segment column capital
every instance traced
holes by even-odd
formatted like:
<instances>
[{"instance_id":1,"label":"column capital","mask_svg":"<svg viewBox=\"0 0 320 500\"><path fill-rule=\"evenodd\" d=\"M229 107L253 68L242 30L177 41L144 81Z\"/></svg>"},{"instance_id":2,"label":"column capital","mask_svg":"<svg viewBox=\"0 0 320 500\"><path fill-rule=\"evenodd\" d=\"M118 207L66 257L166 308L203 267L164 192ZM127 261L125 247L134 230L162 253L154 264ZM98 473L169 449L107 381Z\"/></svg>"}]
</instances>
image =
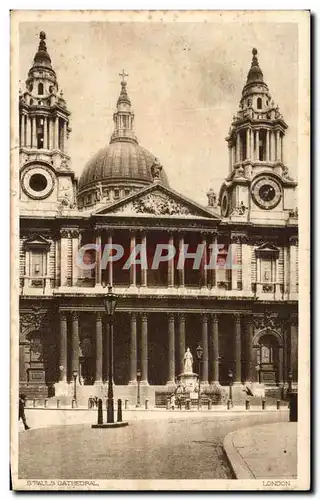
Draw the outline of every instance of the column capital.
<instances>
[{"instance_id":1,"label":"column capital","mask_svg":"<svg viewBox=\"0 0 320 500\"><path fill-rule=\"evenodd\" d=\"M289 239L289 244L292 246L298 246L298 236L291 236Z\"/></svg>"},{"instance_id":2,"label":"column capital","mask_svg":"<svg viewBox=\"0 0 320 500\"><path fill-rule=\"evenodd\" d=\"M210 315L213 322L214 323L216 323L216 325L219 321L219 315L217 313L213 313Z\"/></svg>"},{"instance_id":3,"label":"column capital","mask_svg":"<svg viewBox=\"0 0 320 500\"><path fill-rule=\"evenodd\" d=\"M207 323L208 321L208 317L207 313L202 313L201 315L202 323Z\"/></svg>"},{"instance_id":4,"label":"column capital","mask_svg":"<svg viewBox=\"0 0 320 500\"><path fill-rule=\"evenodd\" d=\"M171 323L172 320L173 322L175 318L175 314L172 312L168 312L167 315L168 315L168 319Z\"/></svg>"},{"instance_id":5,"label":"column capital","mask_svg":"<svg viewBox=\"0 0 320 500\"><path fill-rule=\"evenodd\" d=\"M238 313L236 313L234 314L236 325L240 325L241 321L241 315Z\"/></svg>"},{"instance_id":6,"label":"column capital","mask_svg":"<svg viewBox=\"0 0 320 500\"><path fill-rule=\"evenodd\" d=\"M79 313L76 311L72 311L71 313L72 321L78 321L79 319Z\"/></svg>"},{"instance_id":7,"label":"column capital","mask_svg":"<svg viewBox=\"0 0 320 500\"><path fill-rule=\"evenodd\" d=\"M147 322L148 318L148 314L147 312L144 312L140 313L141 315L142 322Z\"/></svg>"},{"instance_id":8,"label":"column capital","mask_svg":"<svg viewBox=\"0 0 320 500\"><path fill-rule=\"evenodd\" d=\"M102 321L102 319L104 315L102 311L97 311L95 312L96 320L97 321Z\"/></svg>"},{"instance_id":9,"label":"column capital","mask_svg":"<svg viewBox=\"0 0 320 500\"><path fill-rule=\"evenodd\" d=\"M132 311L133 312L129 312L129 316L132 322L134 319L136 322L137 317L137 313Z\"/></svg>"},{"instance_id":10,"label":"column capital","mask_svg":"<svg viewBox=\"0 0 320 500\"><path fill-rule=\"evenodd\" d=\"M185 321L186 318L185 313L181 312L179 312L178 315L179 320L181 321Z\"/></svg>"},{"instance_id":11,"label":"column capital","mask_svg":"<svg viewBox=\"0 0 320 500\"><path fill-rule=\"evenodd\" d=\"M65 311L60 311L60 320L63 321L67 321L67 312Z\"/></svg>"}]
</instances>

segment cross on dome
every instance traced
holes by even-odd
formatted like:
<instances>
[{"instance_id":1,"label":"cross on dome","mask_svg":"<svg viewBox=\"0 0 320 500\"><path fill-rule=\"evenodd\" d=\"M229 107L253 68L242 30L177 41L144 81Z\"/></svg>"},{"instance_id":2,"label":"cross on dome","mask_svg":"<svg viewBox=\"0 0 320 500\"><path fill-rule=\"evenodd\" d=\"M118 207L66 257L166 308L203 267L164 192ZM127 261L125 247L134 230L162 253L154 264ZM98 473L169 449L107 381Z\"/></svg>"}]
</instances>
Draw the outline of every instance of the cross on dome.
<instances>
[{"instance_id":1,"label":"cross on dome","mask_svg":"<svg viewBox=\"0 0 320 500\"><path fill-rule=\"evenodd\" d=\"M119 72L119 76L122 78L122 82L125 82L125 77L129 76L129 74L125 73L124 68L120 74Z\"/></svg>"}]
</instances>

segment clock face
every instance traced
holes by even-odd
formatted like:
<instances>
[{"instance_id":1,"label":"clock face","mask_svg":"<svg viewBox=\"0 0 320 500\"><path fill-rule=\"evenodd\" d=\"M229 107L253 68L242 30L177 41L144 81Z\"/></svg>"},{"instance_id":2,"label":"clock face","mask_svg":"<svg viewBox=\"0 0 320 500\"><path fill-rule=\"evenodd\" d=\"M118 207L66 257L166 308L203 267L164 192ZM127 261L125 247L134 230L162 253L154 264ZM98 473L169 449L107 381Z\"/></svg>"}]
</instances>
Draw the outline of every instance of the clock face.
<instances>
[{"instance_id":1,"label":"clock face","mask_svg":"<svg viewBox=\"0 0 320 500\"><path fill-rule=\"evenodd\" d=\"M54 187L54 178L52 173L50 169L44 166L40 165L32 165L23 172L21 185L23 189L28 196L34 199L44 199L50 195Z\"/></svg>"},{"instance_id":2,"label":"clock face","mask_svg":"<svg viewBox=\"0 0 320 500\"><path fill-rule=\"evenodd\" d=\"M266 177L261 177L253 184L252 191L252 195L254 200L257 205L264 209L271 209L275 207L279 202L281 198L282 194L280 185L276 182L273 178L265 176Z\"/></svg>"},{"instance_id":3,"label":"clock face","mask_svg":"<svg viewBox=\"0 0 320 500\"><path fill-rule=\"evenodd\" d=\"M229 196L227 192L226 191L223 195L221 203L221 213L223 217L226 217L228 215L229 205Z\"/></svg>"}]
</instances>

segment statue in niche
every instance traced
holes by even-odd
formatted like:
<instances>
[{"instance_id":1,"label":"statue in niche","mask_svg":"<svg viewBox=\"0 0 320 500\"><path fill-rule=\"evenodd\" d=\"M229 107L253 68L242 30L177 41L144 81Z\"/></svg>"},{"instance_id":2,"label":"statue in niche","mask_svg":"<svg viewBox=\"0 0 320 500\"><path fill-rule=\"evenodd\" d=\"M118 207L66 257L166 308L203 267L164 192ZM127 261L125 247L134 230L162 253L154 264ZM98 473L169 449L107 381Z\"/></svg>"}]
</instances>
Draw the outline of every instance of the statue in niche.
<instances>
[{"instance_id":1,"label":"statue in niche","mask_svg":"<svg viewBox=\"0 0 320 500\"><path fill-rule=\"evenodd\" d=\"M193 357L190 351L190 348L188 347L186 352L184 356L184 373L187 374L192 374L193 372Z\"/></svg>"}]
</instances>

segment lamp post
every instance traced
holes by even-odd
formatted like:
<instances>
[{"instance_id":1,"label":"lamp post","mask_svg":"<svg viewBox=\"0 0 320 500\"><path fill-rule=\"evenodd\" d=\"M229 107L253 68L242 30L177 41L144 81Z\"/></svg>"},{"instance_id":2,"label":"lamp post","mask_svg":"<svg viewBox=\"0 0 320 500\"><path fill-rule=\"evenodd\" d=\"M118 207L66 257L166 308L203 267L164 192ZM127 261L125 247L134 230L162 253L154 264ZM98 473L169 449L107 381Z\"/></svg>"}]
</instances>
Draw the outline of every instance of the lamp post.
<instances>
[{"instance_id":1,"label":"lamp post","mask_svg":"<svg viewBox=\"0 0 320 500\"><path fill-rule=\"evenodd\" d=\"M231 402L232 405L233 403L232 391L233 379L233 373L231 369L230 369L228 374L229 380L229 399Z\"/></svg>"},{"instance_id":2,"label":"lamp post","mask_svg":"<svg viewBox=\"0 0 320 500\"><path fill-rule=\"evenodd\" d=\"M293 372L289 371L288 376L288 393L291 394L292 392L292 380L293 378L292 373Z\"/></svg>"},{"instance_id":3,"label":"lamp post","mask_svg":"<svg viewBox=\"0 0 320 500\"><path fill-rule=\"evenodd\" d=\"M108 339L108 359L109 363L108 376L108 382L107 405L107 423L114 423L114 408L113 385L113 316L116 308L117 302L117 296L113 293L111 283L108 286L108 292L104 300L104 304L108 319L109 338Z\"/></svg>"},{"instance_id":4,"label":"lamp post","mask_svg":"<svg viewBox=\"0 0 320 500\"><path fill-rule=\"evenodd\" d=\"M72 372L74 383L74 396L73 396L75 401L77 402L77 397L76 386L76 382L78 374L77 370L73 370L73 374Z\"/></svg>"},{"instance_id":5,"label":"lamp post","mask_svg":"<svg viewBox=\"0 0 320 500\"><path fill-rule=\"evenodd\" d=\"M196 349L196 354L198 362L198 404L198 410L200 410L201 404L201 394L200 379L201 367L201 363L203 355L203 349L201 345L199 343L198 346Z\"/></svg>"},{"instance_id":6,"label":"lamp post","mask_svg":"<svg viewBox=\"0 0 320 500\"><path fill-rule=\"evenodd\" d=\"M140 396L140 386L141 376L141 372L138 368L137 373L137 401L136 406L138 409L141 405Z\"/></svg>"}]
</instances>

